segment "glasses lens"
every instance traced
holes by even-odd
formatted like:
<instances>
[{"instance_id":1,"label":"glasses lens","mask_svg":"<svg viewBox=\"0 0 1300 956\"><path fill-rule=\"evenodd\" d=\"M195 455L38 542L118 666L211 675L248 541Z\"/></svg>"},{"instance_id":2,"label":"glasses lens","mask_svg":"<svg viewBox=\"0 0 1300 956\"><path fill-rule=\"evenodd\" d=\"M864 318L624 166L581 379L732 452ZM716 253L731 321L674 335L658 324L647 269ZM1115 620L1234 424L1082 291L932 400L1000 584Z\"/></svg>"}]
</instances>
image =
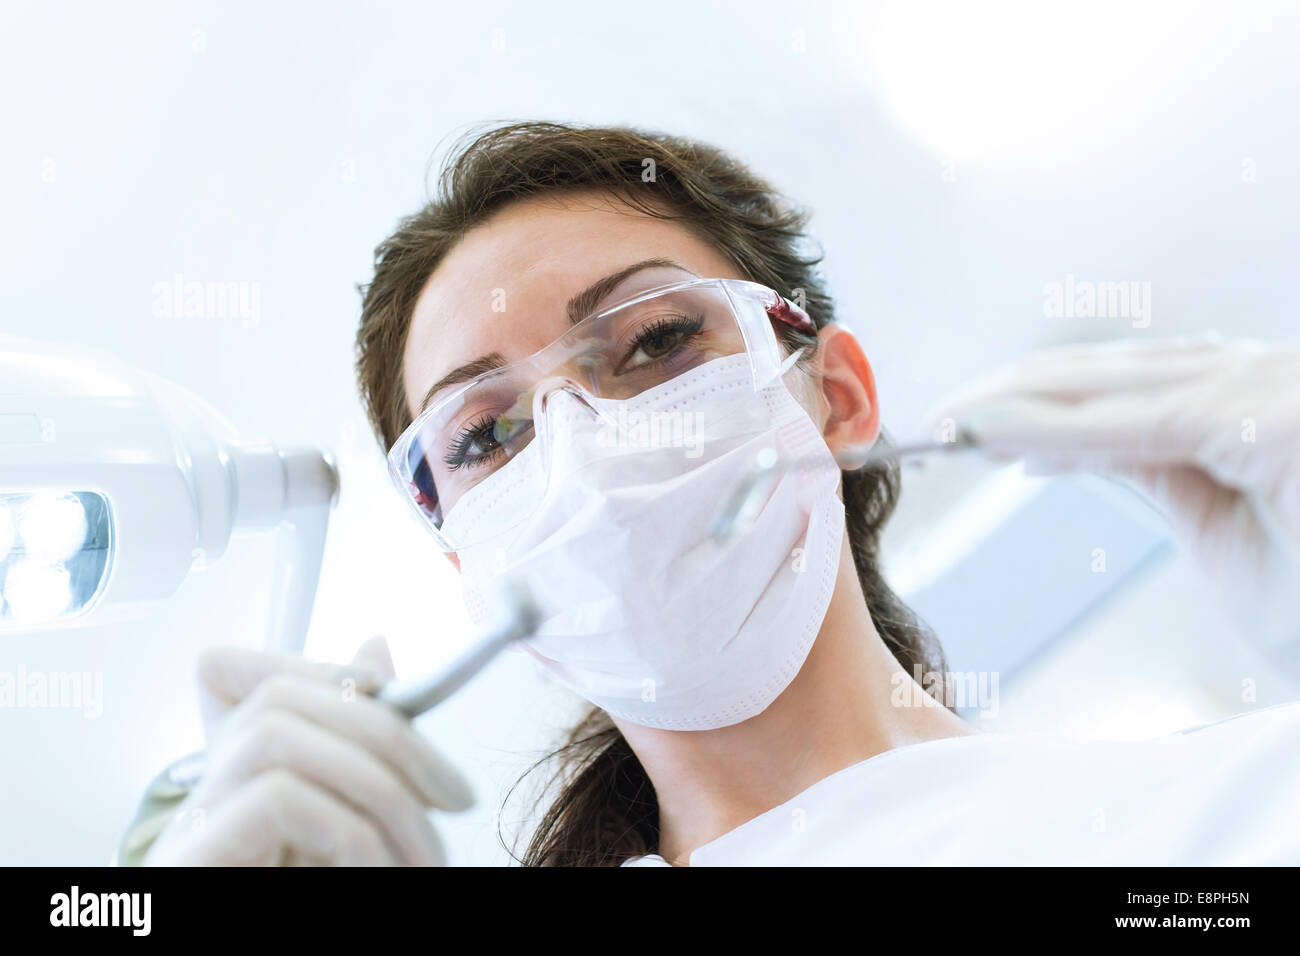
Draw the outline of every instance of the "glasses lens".
<instances>
[{"instance_id":1,"label":"glasses lens","mask_svg":"<svg viewBox=\"0 0 1300 956\"><path fill-rule=\"evenodd\" d=\"M564 372L581 383L597 398L631 399L709 361L745 351L744 341L726 293L717 285L705 285L643 298L576 327L559 345L565 345Z\"/></svg>"},{"instance_id":2,"label":"glasses lens","mask_svg":"<svg viewBox=\"0 0 1300 956\"><path fill-rule=\"evenodd\" d=\"M436 406L422 421L407 450L407 473L412 476L410 492L436 528L459 499L521 452L532 441L534 400L540 384L577 386L597 398L623 400L636 397L710 361L745 352L745 341L727 293L718 284L704 284L644 297L588 319L528 361L475 380L465 391Z\"/></svg>"},{"instance_id":3,"label":"glasses lens","mask_svg":"<svg viewBox=\"0 0 1300 956\"><path fill-rule=\"evenodd\" d=\"M506 369L475 381L465 390L437 408L423 422L406 449L407 467L415 500L437 528L456 501L525 447L532 437L531 376L514 369Z\"/></svg>"}]
</instances>

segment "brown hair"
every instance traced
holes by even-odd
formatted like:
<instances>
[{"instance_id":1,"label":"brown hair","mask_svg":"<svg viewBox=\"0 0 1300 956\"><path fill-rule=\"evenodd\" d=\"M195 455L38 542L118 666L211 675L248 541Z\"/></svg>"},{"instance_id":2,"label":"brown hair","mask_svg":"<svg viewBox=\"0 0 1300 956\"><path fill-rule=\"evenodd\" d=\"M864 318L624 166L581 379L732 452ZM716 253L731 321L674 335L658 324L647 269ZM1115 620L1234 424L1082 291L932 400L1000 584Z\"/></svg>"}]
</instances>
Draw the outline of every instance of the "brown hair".
<instances>
[{"instance_id":1,"label":"brown hair","mask_svg":"<svg viewBox=\"0 0 1300 956\"><path fill-rule=\"evenodd\" d=\"M834 320L833 306L818 267L823 255L809 247L808 212L790 203L743 164L712 146L682 138L626 128L592 128L544 122L521 122L468 134L455 147L440 176L437 195L376 248L374 280L362 288L364 303L357 339L359 381L371 423L386 450L409 423L401 361L415 304L435 266L463 236L507 204L538 195L577 190L602 190L649 216L681 222L726 254L746 277L801 301L819 328ZM622 734L603 711L594 707L569 733L563 746L528 771L558 758L559 794L543 815L521 862L527 865L612 865L658 849L658 802L650 780ZM901 491L897 466L843 473L843 493L850 546L864 597L879 633L906 671L947 671L938 641L886 584L878 569L878 540ZM788 349L817 342L782 324L778 331Z\"/></svg>"}]
</instances>

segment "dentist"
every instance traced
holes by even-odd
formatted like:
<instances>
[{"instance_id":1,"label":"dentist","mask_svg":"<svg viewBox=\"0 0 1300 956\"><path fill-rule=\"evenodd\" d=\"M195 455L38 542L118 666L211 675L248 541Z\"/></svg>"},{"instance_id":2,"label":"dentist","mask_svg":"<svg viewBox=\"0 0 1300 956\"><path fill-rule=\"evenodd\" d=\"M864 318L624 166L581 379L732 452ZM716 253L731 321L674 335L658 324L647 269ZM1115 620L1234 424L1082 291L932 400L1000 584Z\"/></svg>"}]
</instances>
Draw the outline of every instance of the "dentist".
<instances>
[{"instance_id":1,"label":"dentist","mask_svg":"<svg viewBox=\"0 0 1300 956\"><path fill-rule=\"evenodd\" d=\"M863 468L864 455L881 437L881 412L868 356L841 325L806 244L806 217L734 158L701 143L625 129L522 123L492 129L462 145L444 172L438 196L379 245L358 334L358 372L368 411L411 510L460 570L470 614L481 620L499 579L526 579L543 606L543 629L519 650L593 707L557 753L556 797L537 822L520 860L527 865L1192 864L1300 862L1300 830L1292 817L1300 789L1300 704L1285 704L1158 740L1119 743L978 732L933 699L894 693L915 671L946 671L937 641L889 589L878 569L879 536L900 491L897 469ZM1170 509L1238 603L1244 624L1282 654L1296 655L1294 565L1300 510L1296 352L1205 341L1075 348L1032 359L938 409L936 417L972 427L994 454L1027 457L1045 469L1096 468L1134 477ZM343 691L327 665L217 648L199 666L209 735L207 775L152 846L149 864L426 864L446 861L426 810L462 810L473 800L463 777L381 703ZM717 541L708 522L760 455L788 462L742 537ZM635 413L695 436L691 448L622 428L615 443L601 438ZM368 644L357 660L379 680L392 671L384 648Z\"/></svg>"}]
</instances>

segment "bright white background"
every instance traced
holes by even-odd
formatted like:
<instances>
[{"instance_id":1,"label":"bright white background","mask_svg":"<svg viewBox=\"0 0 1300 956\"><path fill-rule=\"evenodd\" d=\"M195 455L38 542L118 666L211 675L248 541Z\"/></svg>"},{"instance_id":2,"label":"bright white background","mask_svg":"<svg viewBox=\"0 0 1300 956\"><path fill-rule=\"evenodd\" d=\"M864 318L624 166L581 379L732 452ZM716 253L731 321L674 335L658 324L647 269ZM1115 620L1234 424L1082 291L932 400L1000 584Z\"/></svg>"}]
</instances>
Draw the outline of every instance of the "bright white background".
<instances>
[{"instance_id":1,"label":"bright white background","mask_svg":"<svg viewBox=\"0 0 1300 956\"><path fill-rule=\"evenodd\" d=\"M249 435L333 448L343 476L308 653L345 660L368 634L388 634L401 672L412 673L452 654L468 634L453 572L392 497L350 371L359 297L375 244L426 196L426 173L448 140L473 123L518 117L633 124L703 138L730 149L812 209L843 319L863 340L876 371L888 427L905 437L934 396L1034 346L1072 340L1209 330L1276 339L1295 336L1300 222L1300 7L1282 3L859 4L691 3L14 3L0 11L0 269L4 292L0 331L99 347L193 389ZM166 761L201 742L190 675L196 649L218 641L258 644L267 597L270 541L248 538L151 617L132 625L0 641L0 669L102 670L106 704L98 721L61 711L0 711L6 782L0 801L0 862L105 862L144 782ZM1298 696L1295 682L1269 669L1204 596L1178 558L1128 583L1066 633L1034 635L1042 651L1003 684L997 728L1142 737ZM506 785L562 728L575 705L510 654L421 726L478 782L480 807L442 825L457 863L501 863L493 815ZM1153 323L1044 317L1043 285L1065 278L1152 283ZM155 316L154 287L175 278L256 284L261 300L257 322ZM957 475L929 474L908 487L890 549L939 520L963 489ZM999 580L1003 602L1023 597L1016 580ZM1258 680L1258 701L1241 702L1242 678ZM1039 548L1034 535L1001 547Z\"/></svg>"}]
</instances>

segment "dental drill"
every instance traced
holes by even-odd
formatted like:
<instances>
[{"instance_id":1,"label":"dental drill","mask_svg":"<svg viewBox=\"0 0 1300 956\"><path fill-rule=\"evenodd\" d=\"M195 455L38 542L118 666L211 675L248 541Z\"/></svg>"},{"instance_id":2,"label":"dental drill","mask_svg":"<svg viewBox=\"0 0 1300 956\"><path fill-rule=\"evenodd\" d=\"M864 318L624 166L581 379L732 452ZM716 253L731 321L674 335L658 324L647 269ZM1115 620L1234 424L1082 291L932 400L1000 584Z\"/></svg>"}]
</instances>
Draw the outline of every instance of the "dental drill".
<instances>
[{"instance_id":1,"label":"dental drill","mask_svg":"<svg viewBox=\"0 0 1300 956\"><path fill-rule=\"evenodd\" d=\"M359 690L387 704L409 719L431 710L450 697L480 671L506 647L535 633L541 625L540 612L530 593L521 585L512 583L505 586L496 605L499 609L467 649L442 668L427 676L404 681L394 679L373 688L363 684L365 672L349 667L338 668L333 675L336 679L355 679ZM170 820L174 812L198 784L204 768L204 753L196 752L173 762L152 781L146 791L136 815L120 842L114 862L120 866L139 866L150 846Z\"/></svg>"}]
</instances>

